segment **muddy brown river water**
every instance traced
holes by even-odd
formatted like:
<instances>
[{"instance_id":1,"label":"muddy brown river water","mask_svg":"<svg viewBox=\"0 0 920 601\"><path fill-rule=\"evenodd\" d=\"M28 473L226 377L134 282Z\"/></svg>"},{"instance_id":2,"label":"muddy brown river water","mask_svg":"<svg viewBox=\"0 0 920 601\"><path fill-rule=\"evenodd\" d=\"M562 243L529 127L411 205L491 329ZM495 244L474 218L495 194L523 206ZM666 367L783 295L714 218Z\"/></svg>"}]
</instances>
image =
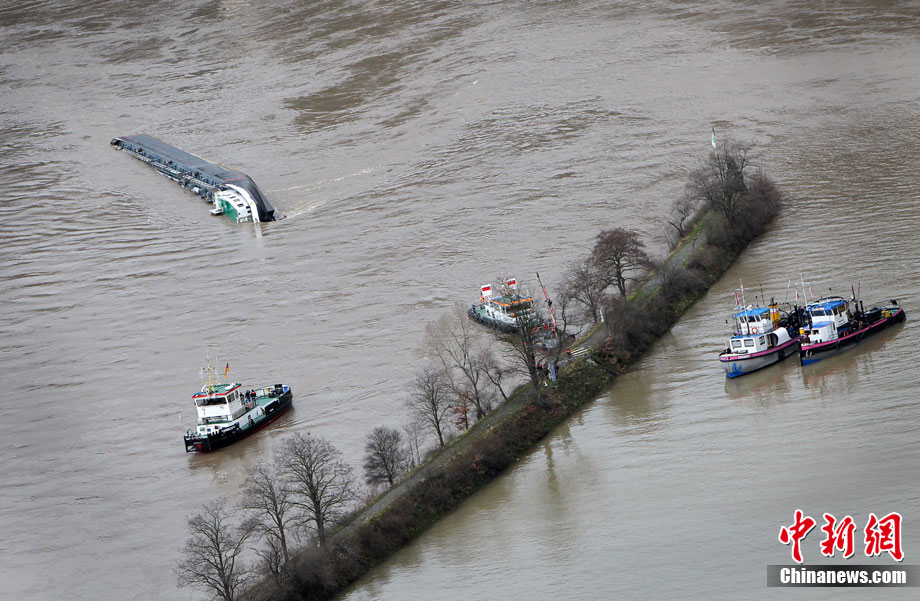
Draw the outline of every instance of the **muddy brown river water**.
<instances>
[{"instance_id":1,"label":"muddy brown river water","mask_svg":"<svg viewBox=\"0 0 920 601\"><path fill-rule=\"evenodd\" d=\"M790 562L776 535L797 508L855 517L899 511L904 517L904 564L920 563L920 518L916 319L920 311L920 7L916 2L374 2L6 2L0 5L0 380L0 600L199 599L198 592L177 588L174 567L186 536L185 519L218 495L238 501L240 481L288 432L311 431L332 439L359 468L365 435L376 425L402 422L406 387L424 358L418 349L425 325L502 272L526 281L538 270L551 287L603 226L635 227L658 255L664 253L662 218L709 147L710 129L757 143L758 160L789 197L783 214L633 371L510 470L345 594L344 599L839 598L840 589L782 591L765 587L766 565ZM803 277L816 293L859 286L866 303L900 298L909 322L840 357L802 369L794 361L727 383L717 362L737 281L783 298L788 280ZM246 386L283 380L295 389L295 409L268 431L211 456L185 455L180 436L195 418L190 400L208 351ZM257 229L215 218L193 196L107 144L113 136L143 132L251 175L286 219ZM860 589L854 598L909 599L909 590ZM818 554L816 535L805 542L806 560Z\"/></svg>"}]
</instances>

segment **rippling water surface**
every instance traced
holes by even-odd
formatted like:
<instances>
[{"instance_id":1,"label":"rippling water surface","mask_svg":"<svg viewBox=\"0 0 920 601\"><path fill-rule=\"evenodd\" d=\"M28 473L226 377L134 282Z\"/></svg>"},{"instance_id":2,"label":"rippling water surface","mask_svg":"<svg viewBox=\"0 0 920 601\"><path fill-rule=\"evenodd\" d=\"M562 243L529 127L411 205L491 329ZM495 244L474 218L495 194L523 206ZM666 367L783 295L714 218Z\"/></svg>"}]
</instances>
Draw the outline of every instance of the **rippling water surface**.
<instances>
[{"instance_id":1,"label":"rippling water surface","mask_svg":"<svg viewBox=\"0 0 920 601\"><path fill-rule=\"evenodd\" d=\"M632 372L510 470L349 592L347 599L514 598L766 598L765 565L789 561L775 534L796 508L854 516L901 511L908 564L917 549L916 365L909 354L920 293L917 191L920 187L920 11L914 3L724 2L683 2L334 2L254 4L241 2L29 2L0 6L0 277L2 381L0 491L0 599L195 599L198 593L176 587L173 569L186 535L185 518L219 495L235 501L246 470L269 457L274 444L288 432L311 431L331 438L358 467L365 434L378 424L401 422L406 387L419 363L423 327L499 273L558 280L566 262L581 257L600 228L621 225L640 230L656 253L663 252L662 218L708 146L710 128L758 143L759 160L789 196L785 213ZM901 298L910 321L843 356L802 369L793 362L728 383L713 359L727 334L725 320L737 279L779 297L801 273L817 293L858 284L867 301ZM190 399L208 348L245 384L287 381L295 390L295 410L266 432L211 456L184 455L180 433L195 420ZM194 197L107 144L113 136L143 132L251 175L287 219L257 229L212 218ZM859 597L910 598L887 589L870 589ZM837 596L811 589L795 598Z\"/></svg>"}]
</instances>

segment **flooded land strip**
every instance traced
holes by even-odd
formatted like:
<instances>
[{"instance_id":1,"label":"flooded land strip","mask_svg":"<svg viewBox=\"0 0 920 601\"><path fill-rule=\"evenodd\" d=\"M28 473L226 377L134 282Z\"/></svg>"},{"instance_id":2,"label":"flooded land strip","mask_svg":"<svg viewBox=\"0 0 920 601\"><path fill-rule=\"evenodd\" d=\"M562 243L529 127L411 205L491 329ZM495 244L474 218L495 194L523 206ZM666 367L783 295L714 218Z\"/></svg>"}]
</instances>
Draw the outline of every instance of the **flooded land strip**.
<instances>
[{"instance_id":1,"label":"flooded land strip","mask_svg":"<svg viewBox=\"0 0 920 601\"><path fill-rule=\"evenodd\" d=\"M265 580L252 591L260 599L329 599L395 552L520 458L554 428L603 391L677 321L684 312L714 284L754 237L760 234L779 211L778 193L771 187L775 202L763 204L748 219L733 221L716 208L708 207L665 260L647 273L628 296L606 306L603 319L577 341L574 348L583 349L560 367L557 380L536 388L529 382L518 387L507 400L347 520L324 546L301 549L292 560L284 580Z\"/></svg>"}]
</instances>

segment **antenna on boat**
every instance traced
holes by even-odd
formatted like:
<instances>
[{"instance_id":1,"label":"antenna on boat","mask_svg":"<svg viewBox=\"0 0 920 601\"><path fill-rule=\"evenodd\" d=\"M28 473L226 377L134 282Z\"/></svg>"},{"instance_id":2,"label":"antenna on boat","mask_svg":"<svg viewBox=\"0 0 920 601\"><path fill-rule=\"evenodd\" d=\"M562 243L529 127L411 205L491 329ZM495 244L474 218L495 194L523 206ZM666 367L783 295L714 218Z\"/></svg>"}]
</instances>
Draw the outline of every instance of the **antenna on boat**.
<instances>
[{"instance_id":1,"label":"antenna on boat","mask_svg":"<svg viewBox=\"0 0 920 601\"><path fill-rule=\"evenodd\" d=\"M800 274L800 278L802 287L802 294L804 299L807 305L808 299L808 290L805 285L804 278L803 274ZM812 300L814 300L814 295L812 291L811 297L812 295Z\"/></svg>"},{"instance_id":2,"label":"antenna on boat","mask_svg":"<svg viewBox=\"0 0 920 601\"><path fill-rule=\"evenodd\" d=\"M786 293L783 303L785 305L788 300L788 293L791 286L791 279L788 279Z\"/></svg>"},{"instance_id":3,"label":"antenna on boat","mask_svg":"<svg viewBox=\"0 0 920 601\"><path fill-rule=\"evenodd\" d=\"M210 359L210 355L209 351L206 352L207 362L207 367L200 370L200 374L203 379L205 372L207 372L208 378L208 392L211 393L214 391L213 376L214 367L213 366Z\"/></svg>"}]
</instances>

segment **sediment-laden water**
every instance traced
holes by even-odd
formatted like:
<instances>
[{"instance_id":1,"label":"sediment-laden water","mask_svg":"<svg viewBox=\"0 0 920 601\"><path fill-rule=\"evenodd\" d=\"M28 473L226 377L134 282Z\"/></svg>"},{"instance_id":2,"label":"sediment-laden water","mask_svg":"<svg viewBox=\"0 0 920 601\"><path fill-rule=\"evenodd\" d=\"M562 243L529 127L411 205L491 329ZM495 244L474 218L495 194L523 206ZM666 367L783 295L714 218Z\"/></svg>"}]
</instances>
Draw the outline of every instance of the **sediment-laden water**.
<instances>
[{"instance_id":1,"label":"sediment-laden water","mask_svg":"<svg viewBox=\"0 0 920 601\"><path fill-rule=\"evenodd\" d=\"M355 587L345 598L766 598L765 566L790 560L775 536L797 507L816 514L903 513L906 564L917 549L916 367L911 350L920 293L917 191L920 187L920 9L911 2L853 5L834 2L704 3L657 2L353 3L20 3L0 7L0 185L4 191L0 212L0 378L6 398L0 404L0 599L195 599L199 593L177 588L173 569L186 535L185 518L219 495L235 501L246 470L270 457L273 445L288 432L311 431L331 438L358 468L367 431L403 420L405 389L424 357L418 349L426 324L503 272L525 281L537 270L551 286L602 227L623 225L641 230L654 252L663 253L662 221L690 170L708 151L710 130L756 142L762 163L790 197L782 217L626 378L534 450L527 458ZM898 297L907 308L908 323L841 357L803 369L793 362L727 383L716 360L737 280L779 298L802 274L815 293L858 286L867 302ZM283 381L295 389L295 410L269 430L218 454L185 455L180 435L195 419L190 400L208 351L246 385ZM113 136L143 132L251 175L286 219L257 229L211 217L196 198L107 144ZM886 589L869 589L874 598L908 598ZM806 559L817 554L817 541L807 538Z\"/></svg>"}]
</instances>

